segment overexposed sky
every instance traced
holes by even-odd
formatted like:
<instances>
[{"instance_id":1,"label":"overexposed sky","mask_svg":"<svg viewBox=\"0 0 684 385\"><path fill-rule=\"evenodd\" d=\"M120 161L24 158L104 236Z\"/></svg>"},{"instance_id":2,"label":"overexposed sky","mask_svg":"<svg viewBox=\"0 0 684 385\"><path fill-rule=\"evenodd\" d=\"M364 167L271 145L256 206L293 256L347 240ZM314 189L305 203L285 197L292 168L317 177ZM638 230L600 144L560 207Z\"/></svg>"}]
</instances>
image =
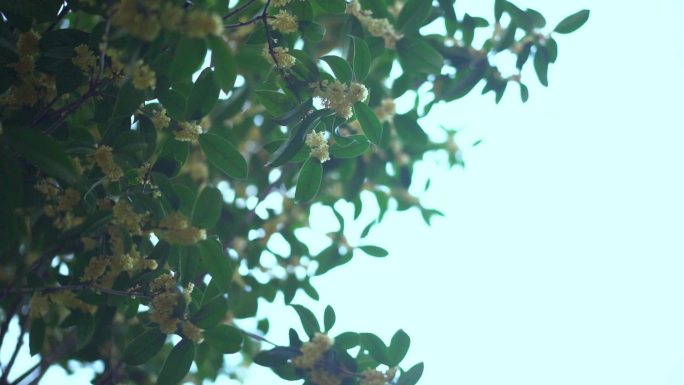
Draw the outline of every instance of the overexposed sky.
<instances>
[{"instance_id":1,"label":"overexposed sky","mask_svg":"<svg viewBox=\"0 0 684 385\"><path fill-rule=\"evenodd\" d=\"M439 124L464 130L458 137L467 167L450 171L426 162L420 170L432 176L432 187L422 201L447 213L429 229L415 212L391 215L371 233L369 242L386 246L391 256L381 260L362 256L314 282L322 297L318 315L329 302L337 309L338 323L332 333L353 330L377 332L387 342L397 328L404 328L412 338L412 348L406 360L407 367L420 360L426 363L422 384L497 385L633 385L671 385L684 383L684 184L682 180L684 129L681 119L684 60L684 36L679 27L684 16L683 1L520 1L514 3L542 11L551 28L564 17L582 8L592 9L589 23L576 33L558 36L559 60L549 70L550 88L539 87L532 71L523 73L532 95L526 105L519 102L517 87L511 86L500 105L494 104L492 95L481 96L476 92L462 100L435 109L430 118L420 122L430 130ZM457 11L491 17L493 1L458 0ZM259 370L250 377L248 384L278 383ZM286 325L298 322L292 310L283 318ZM285 341L284 328L272 336ZM484 139L480 146L470 147L476 139Z\"/></svg>"}]
</instances>

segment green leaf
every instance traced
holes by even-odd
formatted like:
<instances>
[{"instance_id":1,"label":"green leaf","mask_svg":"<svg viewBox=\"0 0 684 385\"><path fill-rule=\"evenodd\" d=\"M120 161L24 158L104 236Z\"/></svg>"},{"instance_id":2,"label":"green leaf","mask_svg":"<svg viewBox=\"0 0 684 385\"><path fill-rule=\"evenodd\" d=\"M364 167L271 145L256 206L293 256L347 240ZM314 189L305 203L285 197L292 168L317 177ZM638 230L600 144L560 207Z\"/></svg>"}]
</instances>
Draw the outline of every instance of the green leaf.
<instances>
[{"instance_id":1,"label":"green leaf","mask_svg":"<svg viewBox=\"0 0 684 385\"><path fill-rule=\"evenodd\" d=\"M45 324L42 318L31 319L31 323L29 337L29 347L30 355L33 356L41 352L44 340L45 334Z\"/></svg>"},{"instance_id":2,"label":"green leaf","mask_svg":"<svg viewBox=\"0 0 684 385\"><path fill-rule=\"evenodd\" d=\"M395 385L414 385L418 382L422 375L424 368L424 363L419 363L410 368L409 370L401 374L399 379Z\"/></svg>"},{"instance_id":3,"label":"green leaf","mask_svg":"<svg viewBox=\"0 0 684 385\"><path fill-rule=\"evenodd\" d=\"M363 39L356 37L352 37L353 49L353 53L352 68L354 76L357 82L361 82L365 79L369 72L370 68L371 60L371 56L369 48L367 44Z\"/></svg>"},{"instance_id":4,"label":"green leaf","mask_svg":"<svg viewBox=\"0 0 684 385\"><path fill-rule=\"evenodd\" d=\"M548 69L549 61L547 52L545 47L537 44L537 50L534 57L534 68L539 80L542 85L548 86Z\"/></svg>"},{"instance_id":5,"label":"green leaf","mask_svg":"<svg viewBox=\"0 0 684 385\"><path fill-rule=\"evenodd\" d=\"M281 92L269 90L256 90L255 92L259 103L264 106L267 113L275 117L280 116L290 111L298 106L297 102L291 97Z\"/></svg>"},{"instance_id":6,"label":"green leaf","mask_svg":"<svg viewBox=\"0 0 684 385\"><path fill-rule=\"evenodd\" d=\"M178 43L169 67L169 76L173 82L181 82L185 79L191 77L193 73L200 69L205 59L207 48L205 40L195 38L181 37Z\"/></svg>"},{"instance_id":7,"label":"green leaf","mask_svg":"<svg viewBox=\"0 0 684 385\"><path fill-rule=\"evenodd\" d=\"M338 80L344 83L348 83L351 82L353 74L352 69L347 61L338 56L330 55L319 58L324 61L329 65L335 76Z\"/></svg>"},{"instance_id":8,"label":"green leaf","mask_svg":"<svg viewBox=\"0 0 684 385\"><path fill-rule=\"evenodd\" d=\"M239 352L242 346L244 338L242 332L237 328L227 325L219 325L215 327L204 331L204 337L206 342L219 351L224 354L229 354Z\"/></svg>"},{"instance_id":9,"label":"green leaf","mask_svg":"<svg viewBox=\"0 0 684 385\"><path fill-rule=\"evenodd\" d=\"M130 81L122 85L117 96L117 97L112 114L112 118L125 117L132 115L141 105L145 100L144 92L135 88Z\"/></svg>"},{"instance_id":10,"label":"green leaf","mask_svg":"<svg viewBox=\"0 0 684 385\"><path fill-rule=\"evenodd\" d=\"M302 36L307 40L314 42L320 42L324 38L326 31L325 27L318 23L310 21L303 21L299 23L299 27Z\"/></svg>"},{"instance_id":11,"label":"green leaf","mask_svg":"<svg viewBox=\"0 0 684 385\"><path fill-rule=\"evenodd\" d=\"M157 95L160 102L166 110L169 117L175 120L179 121L183 121L185 117L185 113L187 101L186 97L178 91L171 89L169 89Z\"/></svg>"},{"instance_id":12,"label":"green leaf","mask_svg":"<svg viewBox=\"0 0 684 385\"><path fill-rule=\"evenodd\" d=\"M312 0L312 2L319 8L327 13L338 14L344 13L346 6L346 2L343 0Z\"/></svg>"},{"instance_id":13,"label":"green leaf","mask_svg":"<svg viewBox=\"0 0 684 385\"><path fill-rule=\"evenodd\" d=\"M429 141L429 138L417 121L417 114L413 113L407 113L409 114L395 115L394 120L396 130L403 143L408 147L421 147L427 145Z\"/></svg>"},{"instance_id":14,"label":"green leaf","mask_svg":"<svg viewBox=\"0 0 684 385\"><path fill-rule=\"evenodd\" d=\"M72 183L77 179L73 164L62 148L59 142L37 130L31 129L21 129L9 131L5 134L10 138L12 146L18 153L42 171L51 176Z\"/></svg>"},{"instance_id":15,"label":"green leaf","mask_svg":"<svg viewBox=\"0 0 684 385\"><path fill-rule=\"evenodd\" d=\"M387 348L379 337L371 333L360 333L360 342L363 348L365 348L374 359L379 362L385 364L387 361Z\"/></svg>"},{"instance_id":16,"label":"green leaf","mask_svg":"<svg viewBox=\"0 0 684 385\"><path fill-rule=\"evenodd\" d=\"M301 305L291 305L297 313L299 317L305 332L309 338L313 338L314 334L321 332L319 324L314 314L310 310L305 307Z\"/></svg>"},{"instance_id":17,"label":"green leaf","mask_svg":"<svg viewBox=\"0 0 684 385\"><path fill-rule=\"evenodd\" d=\"M382 134L383 127L372 109L362 102L356 102L353 107L354 114L358 120L365 135L369 141L375 144L379 144Z\"/></svg>"},{"instance_id":18,"label":"green leaf","mask_svg":"<svg viewBox=\"0 0 684 385\"><path fill-rule=\"evenodd\" d=\"M439 5L445 15L445 19L453 21L457 20L455 12L454 7L455 0L438 0Z\"/></svg>"},{"instance_id":19,"label":"green leaf","mask_svg":"<svg viewBox=\"0 0 684 385\"><path fill-rule=\"evenodd\" d=\"M273 119L275 122L283 126L291 125L299 121L311 110L312 106L312 100L313 99L309 98L298 106Z\"/></svg>"},{"instance_id":20,"label":"green leaf","mask_svg":"<svg viewBox=\"0 0 684 385\"><path fill-rule=\"evenodd\" d=\"M313 199L317 194L321 184L323 173L323 167L321 162L316 158L310 158L304 162L299 174L295 195L295 201L302 203L307 202Z\"/></svg>"},{"instance_id":21,"label":"green leaf","mask_svg":"<svg viewBox=\"0 0 684 385\"><path fill-rule=\"evenodd\" d=\"M357 346L360 342L360 337L358 333L352 332L344 332L334 338L335 345L343 349L349 349Z\"/></svg>"},{"instance_id":22,"label":"green leaf","mask_svg":"<svg viewBox=\"0 0 684 385\"><path fill-rule=\"evenodd\" d=\"M306 116L299 124L298 124L291 128L288 137L285 141L272 155L266 165L268 167L277 167L291 160L299 151L304 145L304 138L319 122L324 117L332 113L328 110L317 110Z\"/></svg>"},{"instance_id":23,"label":"green leaf","mask_svg":"<svg viewBox=\"0 0 684 385\"><path fill-rule=\"evenodd\" d=\"M355 158L363 154L367 151L370 146L370 144L365 136L361 135L354 135L355 138L349 143L342 144L337 141L330 147L330 154L337 158Z\"/></svg>"},{"instance_id":24,"label":"green leaf","mask_svg":"<svg viewBox=\"0 0 684 385\"><path fill-rule=\"evenodd\" d=\"M203 267L212 277L212 281L216 283L224 292L228 292L233 278L234 268L232 263L224 251L223 247L218 239L214 238L210 238L202 241L198 245Z\"/></svg>"},{"instance_id":25,"label":"green leaf","mask_svg":"<svg viewBox=\"0 0 684 385\"><path fill-rule=\"evenodd\" d=\"M256 354L253 359L253 362L258 365L268 367L273 367L280 366L286 364L290 359L302 354L299 348L283 347L279 346L267 351L262 351Z\"/></svg>"},{"instance_id":26,"label":"green leaf","mask_svg":"<svg viewBox=\"0 0 684 385\"><path fill-rule=\"evenodd\" d=\"M217 325L223 320L225 319L228 308L228 301L222 295L209 301L201 307L199 311L191 317L191 321L200 328L209 329Z\"/></svg>"},{"instance_id":27,"label":"green leaf","mask_svg":"<svg viewBox=\"0 0 684 385\"><path fill-rule=\"evenodd\" d=\"M237 75L237 64L226 42L220 37L213 36L208 38L208 44L212 53L212 61L215 71L215 75L217 82L222 90L227 93L233 89Z\"/></svg>"},{"instance_id":28,"label":"green leaf","mask_svg":"<svg viewBox=\"0 0 684 385\"><path fill-rule=\"evenodd\" d=\"M400 329L394 335L392 339L388 348L388 360L387 365L391 367L396 366L403 360L407 353L410 346L410 338L404 331Z\"/></svg>"},{"instance_id":29,"label":"green leaf","mask_svg":"<svg viewBox=\"0 0 684 385\"><path fill-rule=\"evenodd\" d=\"M201 73L194 84L189 95L186 107L185 120L198 120L209 114L209 113L217 103L220 92L220 89L216 81L213 70L207 66Z\"/></svg>"},{"instance_id":30,"label":"green leaf","mask_svg":"<svg viewBox=\"0 0 684 385\"><path fill-rule=\"evenodd\" d=\"M228 176L239 179L243 179L247 177L248 171L247 163L238 150L234 147L232 143L225 139L217 135L210 133L206 133L199 136L199 143L203 151L210 163Z\"/></svg>"},{"instance_id":31,"label":"green leaf","mask_svg":"<svg viewBox=\"0 0 684 385\"><path fill-rule=\"evenodd\" d=\"M140 365L145 363L154 357L162 348L166 339L166 334L162 333L157 327L148 329L133 339L126 347L123 354L123 358L124 362L130 365Z\"/></svg>"},{"instance_id":32,"label":"green leaf","mask_svg":"<svg viewBox=\"0 0 684 385\"><path fill-rule=\"evenodd\" d=\"M186 376L189 371L193 361L195 353L195 343L187 339L183 339L177 344L176 344L169 354L159 375L156 384L161 385L173 385L179 383Z\"/></svg>"},{"instance_id":33,"label":"green leaf","mask_svg":"<svg viewBox=\"0 0 684 385\"><path fill-rule=\"evenodd\" d=\"M582 10L578 12L569 16L564 19L555 27L554 32L565 34L571 33L575 31L581 27L589 20L590 10Z\"/></svg>"},{"instance_id":34,"label":"green leaf","mask_svg":"<svg viewBox=\"0 0 684 385\"><path fill-rule=\"evenodd\" d=\"M336 315L332 307L328 305L325 309L324 314L324 329L325 327L324 333L328 333L330 329L334 326L336 319Z\"/></svg>"},{"instance_id":35,"label":"green leaf","mask_svg":"<svg viewBox=\"0 0 684 385\"><path fill-rule=\"evenodd\" d=\"M519 84L520 88L520 93L521 99L523 103L527 102L529 98L529 91L527 86L521 83Z\"/></svg>"},{"instance_id":36,"label":"green leaf","mask_svg":"<svg viewBox=\"0 0 684 385\"><path fill-rule=\"evenodd\" d=\"M409 0L403 6L396 23L398 30L405 33L417 31L423 25L427 18L432 7L432 1L418 0Z\"/></svg>"},{"instance_id":37,"label":"green leaf","mask_svg":"<svg viewBox=\"0 0 684 385\"><path fill-rule=\"evenodd\" d=\"M191 217L192 223L195 227L206 229L213 228L220 217L221 213L221 208L223 204L223 198L221 193L216 187L207 186L202 190L194 204Z\"/></svg>"},{"instance_id":38,"label":"green leaf","mask_svg":"<svg viewBox=\"0 0 684 385\"><path fill-rule=\"evenodd\" d=\"M397 44L396 48L402 68L406 71L440 74L443 64L443 59L440 53L423 39L416 37L403 37Z\"/></svg>"},{"instance_id":39,"label":"green leaf","mask_svg":"<svg viewBox=\"0 0 684 385\"><path fill-rule=\"evenodd\" d=\"M367 254L371 256L378 257L385 257L389 254L388 253L385 249L377 246L370 245L367 245L363 246L359 246L359 248Z\"/></svg>"}]
</instances>

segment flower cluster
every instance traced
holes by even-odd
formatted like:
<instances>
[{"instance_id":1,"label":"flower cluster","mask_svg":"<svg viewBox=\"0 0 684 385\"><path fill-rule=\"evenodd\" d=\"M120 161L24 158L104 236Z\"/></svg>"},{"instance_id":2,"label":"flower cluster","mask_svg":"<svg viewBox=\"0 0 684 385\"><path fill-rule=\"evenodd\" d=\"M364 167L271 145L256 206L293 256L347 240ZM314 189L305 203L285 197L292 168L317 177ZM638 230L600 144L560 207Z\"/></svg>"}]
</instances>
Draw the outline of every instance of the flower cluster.
<instances>
[{"instance_id":1,"label":"flower cluster","mask_svg":"<svg viewBox=\"0 0 684 385\"><path fill-rule=\"evenodd\" d=\"M177 288L176 278L168 274L164 274L154 280L150 285L150 290L153 297L150 306L150 320L158 324L162 332L168 334L175 333L177 329L179 311L177 310L181 302L181 293Z\"/></svg>"},{"instance_id":2,"label":"flower cluster","mask_svg":"<svg viewBox=\"0 0 684 385\"><path fill-rule=\"evenodd\" d=\"M34 293L29 304L29 316L33 319L44 317L46 316L49 310L50 304L60 305L71 310L78 310L85 313L94 314L97 309L96 306L89 304L78 298L73 291L64 290L46 294L40 293Z\"/></svg>"},{"instance_id":3,"label":"flower cluster","mask_svg":"<svg viewBox=\"0 0 684 385\"><path fill-rule=\"evenodd\" d=\"M396 110L396 105L393 99L387 98L382 100L380 105L373 110L380 121L381 122L387 122L391 121L395 114Z\"/></svg>"},{"instance_id":4,"label":"flower cluster","mask_svg":"<svg viewBox=\"0 0 684 385\"><path fill-rule=\"evenodd\" d=\"M132 66L131 71L131 75L132 83L135 88L139 90L154 89L156 84L156 75L154 71L150 69L150 67L141 60L139 60Z\"/></svg>"},{"instance_id":5,"label":"flower cluster","mask_svg":"<svg viewBox=\"0 0 684 385\"><path fill-rule=\"evenodd\" d=\"M179 129L173 132L176 140L196 143L198 140L200 135L203 131L201 126L197 124L190 122L179 122Z\"/></svg>"},{"instance_id":6,"label":"flower cluster","mask_svg":"<svg viewBox=\"0 0 684 385\"><path fill-rule=\"evenodd\" d=\"M293 56L288 53L289 49L285 47L274 47L272 56L268 45L265 45L262 51L262 55L271 65L275 65L280 68L288 69L294 66L296 60Z\"/></svg>"},{"instance_id":7,"label":"flower cluster","mask_svg":"<svg viewBox=\"0 0 684 385\"><path fill-rule=\"evenodd\" d=\"M356 102L363 101L368 97L368 92L365 86L359 83L353 82L349 85L344 84L338 80L332 81L324 80L321 82L312 84L314 96L319 97L323 100L323 104L326 108L330 108L339 116L349 120L353 113L352 107Z\"/></svg>"},{"instance_id":8,"label":"flower cluster","mask_svg":"<svg viewBox=\"0 0 684 385\"><path fill-rule=\"evenodd\" d=\"M384 38L385 48L394 49L397 43L403 36L396 31L387 18L373 18L371 11L362 9L361 5L357 0L353 0L347 4L346 13L352 15L357 18L360 24L366 28L371 35Z\"/></svg>"},{"instance_id":9,"label":"flower cluster","mask_svg":"<svg viewBox=\"0 0 684 385\"><path fill-rule=\"evenodd\" d=\"M17 73L19 82L18 84L14 84L0 99L0 105L4 105L14 108L19 108L23 106L32 106L39 102L47 103L55 98L57 94L56 84L54 76L44 73L36 71L35 66L35 61L39 51L38 43L40 39L40 35L32 30L19 35L16 48L19 55L18 62L6 65Z\"/></svg>"},{"instance_id":10,"label":"flower cluster","mask_svg":"<svg viewBox=\"0 0 684 385\"><path fill-rule=\"evenodd\" d=\"M192 245L202 240L206 239L206 231L190 225L187 218L180 213L174 213L161 220L159 224L159 230L155 231L155 234L160 238L172 244L187 245Z\"/></svg>"},{"instance_id":11,"label":"flower cluster","mask_svg":"<svg viewBox=\"0 0 684 385\"><path fill-rule=\"evenodd\" d=\"M80 68L85 74L89 74L95 67L97 63L97 58L95 54L86 44L81 44L74 48L76 55L72 59L73 64Z\"/></svg>"},{"instance_id":12,"label":"flower cluster","mask_svg":"<svg viewBox=\"0 0 684 385\"><path fill-rule=\"evenodd\" d=\"M111 147L107 146L99 146L92 155L92 158L103 173L110 181L118 181L123 175L123 171L120 166L115 163Z\"/></svg>"},{"instance_id":13,"label":"flower cluster","mask_svg":"<svg viewBox=\"0 0 684 385\"><path fill-rule=\"evenodd\" d=\"M67 230L82 223L84 218L75 216L73 210L80 201L81 197L80 193L76 190L72 188L68 188L63 191L57 186L57 182L52 179L41 179L34 187L44 195L46 202L43 211L47 217L53 218L53 225L60 230Z\"/></svg>"},{"instance_id":14,"label":"flower cluster","mask_svg":"<svg viewBox=\"0 0 684 385\"><path fill-rule=\"evenodd\" d=\"M384 385L387 383L385 375L381 372L373 369L368 369L361 373L361 380L359 385Z\"/></svg>"},{"instance_id":15,"label":"flower cluster","mask_svg":"<svg viewBox=\"0 0 684 385\"><path fill-rule=\"evenodd\" d=\"M342 383L342 379L340 375L333 373L327 371L323 369L314 369L309 372L308 380L316 385L339 385Z\"/></svg>"},{"instance_id":16,"label":"flower cluster","mask_svg":"<svg viewBox=\"0 0 684 385\"><path fill-rule=\"evenodd\" d=\"M142 214L139 214L134 211L132 206L122 199L121 199L112 207L114 223L121 225L127 231L132 235L143 235L141 225L147 216Z\"/></svg>"},{"instance_id":17,"label":"flower cluster","mask_svg":"<svg viewBox=\"0 0 684 385\"><path fill-rule=\"evenodd\" d=\"M291 33L297 31L298 29L297 17L284 10L279 10L279 12L274 16L270 22L270 24L274 29L283 33Z\"/></svg>"},{"instance_id":18,"label":"flower cluster","mask_svg":"<svg viewBox=\"0 0 684 385\"><path fill-rule=\"evenodd\" d=\"M151 119L152 123L157 130L161 130L168 127L171 119L166 115L166 109L162 107L160 110L153 110Z\"/></svg>"},{"instance_id":19,"label":"flower cluster","mask_svg":"<svg viewBox=\"0 0 684 385\"><path fill-rule=\"evenodd\" d=\"M162 30L171 31L176 31L180 30L190 37L203 38L212 35L219 36L223 30L222 18L217 14L198 9L194 9L186 13L182 7L171 2L149 1L121 0L113 6L112 21L113 26L124 28L133 36L145 41L151 41L157 38Z\"/></svg>"},{"instance_id":20,"label":"flower cluster","mask_svg":"<svg viewBox=\"0 0 684 385\"><path fill-rule=\"evenodd\" d=\"M329 154L329 146L327 141L325 138L325 132L320 132L313 131L306 135L305 140L305 144L311 149L310 156L318 159L322 163L330 159Z\"/></svg>"},{"instance_id":21,"label":"flower cluster","mask_svg":"<svg viewBox=\"0 0 684 385\"><path fill-rule=\"evenodd\" d=\"M334 343L334 340L325 334L316 333L311 341L307 342L300 348L302 355L295 357L292 361L295 367L306 369L311 369L322 357L325 352L330 349Z\"/></svg>"}]
</instances>

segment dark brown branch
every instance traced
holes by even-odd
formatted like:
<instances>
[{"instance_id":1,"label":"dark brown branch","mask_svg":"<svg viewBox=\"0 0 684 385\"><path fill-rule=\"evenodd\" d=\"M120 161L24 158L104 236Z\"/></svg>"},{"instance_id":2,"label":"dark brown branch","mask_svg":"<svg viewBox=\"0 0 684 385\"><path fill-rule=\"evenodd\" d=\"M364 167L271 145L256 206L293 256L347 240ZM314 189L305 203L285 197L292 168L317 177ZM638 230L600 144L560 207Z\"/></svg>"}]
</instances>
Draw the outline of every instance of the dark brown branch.
<instances>
[{"instance_id":1,"label":"dark brown branch","mask_svg":"<svg viewBox=\"0 0 684 385\"><path fill-rule=\"evenodd\" d=\"M224 28L231 29L237 28L253 24L261 20L261 16L257 16L252 19L247 21L234 24L225 25Z\"/></svg>"},{"instance_id":2,"label":"dark brown branch","mask_svg":"<svg viewBox=\"0 0 684 385\"><path fill-rule=\"evenodd\" d=\"M40 361L34 365L21 375L18 377L12 382L8 385L16 385L20 383L37 369L41 366L42 362Z\"/></svg>"},{"instance_id":3,"label":"dark brown branch","mask_svg":"<svg viewBox=\"0 0 684 385\"><path fill-rule=\"evenodd\" d=\"M87 284L73 285L69 285L49 287L23 288L12 288L12 287L0 289L0 293L7 294L32 294L36 292L47 293L66 291L94 291L112 295L130 297L150 298L147 294L139 292L132 292L109 289L95 286L85 283Z\"/></svg>"},{"instance_id":4,"label":"dark brown branch","mask_svg":"<svg viewBox=\"0 0 684 385\"><path fill-rule=\"evenodd\" d=\"M26 317L23 323L19 322L20 324L20 331L16 345L8 363L5 368L0 379L0 384L7 384L8 376L15 362L19 352L24 342L24 337L27 330L29 321L29 317Z\"/></svg>"}]
</instances>

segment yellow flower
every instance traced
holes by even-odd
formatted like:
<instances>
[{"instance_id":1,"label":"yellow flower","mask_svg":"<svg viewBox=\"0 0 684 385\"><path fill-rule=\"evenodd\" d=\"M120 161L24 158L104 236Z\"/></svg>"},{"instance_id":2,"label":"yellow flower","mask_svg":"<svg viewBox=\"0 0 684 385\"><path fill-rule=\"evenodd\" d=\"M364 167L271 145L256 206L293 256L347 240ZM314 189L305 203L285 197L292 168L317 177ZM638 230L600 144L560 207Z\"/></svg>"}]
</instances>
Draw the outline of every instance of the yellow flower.
<instances>
[{"instance_id":1,"label":"yellow flower","mask_svg":"<svg viewBox=\"0 0 684 385\"><path fill-rule=\"evenodd\" d=\"M191 340L195 342L200 343L204 340L203 335L203 331L195 325L188 321L184 321L181 326L182 332L184 336Z\"/></svg>"},{"instance_id":2,"label":"yellow flower","mask_svg":"<svg viewBox=\"0 0 684 385\"><path fill-rule=\"evenodd\" d=\"M163 218L159 225L160 229L154 233L160 238L172 244L191 245L200 241L206 239L206 231L190 225L186 217L179 213L175 213Z\"/></svg>"},{"instance_id":3,"label":"yellow flower","mask_svg":"<svg viewBox=\"0 0 684 385\"><path fill-rule=\"evenodd\" d=\"M33 31L28 31L20 34L17 42L17 51L20 56L29 56L36 55L39 51L39 45L40 35Z\"/></svg>"},{"instance_id":4,"label":"yellow flower","mask_svg":"<svg viewBox=\"0 0 684 385\"><path fill-rule=\"evenodd\" d=\"M141 223L143 222L144 216L135 212L130 204L121 199L113 206L113 216L114 222L122 226L132 235L142 235Z\"/></svg>"},{"instance_id":5,"label":"yellow flower","mask_svg":"<svg viewBox=\"0 0 684 385\"><path fill-rule=\"evenodd\" d=\"M185 27L186 33L189 37L203 38L211 35L220 36L223 31L223 22L220 16L214 13L210 13L200 10L192 10L187 14Z\"/></svg>"},{"instance_id":6,"label":"yellow flower","mask_svg":"<svg viewBox=\"0 0 684 385\"><path fill-rule=\"evenodd\" d=\"M194 143L198 141L199 136L202 132L202 128L198 125L193 123L187 122L181 122L179 125L180 130L174 131L174 136L176 140L181 141L193 142Z\"/></svg>"},{"instance_id":7,"label":"yellow flower","mask_svg":"<svg viewBox=\"0 0 684 385\"><path fill-rule=\"evenodd\" d=\"M342 381L341 376L327 371L323 369L316 368L309 373L309 381L316 385L340 385Z\"/></svg>"},{"instance_id":8,"label":"yellow flower","mask_svg":"<svg viewBox=\"0 0 684 385\"><path fill-rule=\"evenodd\" d=\"M93 154L93 158L95 162L101 170L110 181L118 181L123 175L123 170L115 163L111 147L107 146L99 146Z\"/></svg>"},{"instance_id":9,"label":"yellow flower","mask_svg":"<svg viewBox=\"0 0 684 385\"><path fill-rule=\"evenodd\" d=\"M144 64L141 59L132 66L131 72L132 82L134 87L139 90L154 89L156 84L156 76L155 71L151 70L148 65Z\"/></svg>"},{"instance_id":10,"label":"yellow flower","mask_svg":"<svg viewBox=\"0 0 684 385\"><path fill-rule=\"evenodd\" d=\"M50 303L47 296L45 296L39 293L34 293L30 300L29 307L29 314L30 318L34 319L44 317L47 313L49 309L49 305Z\"/></svg>"},{"instance_id":11,"label":"yellow flower","mask_svg":"<svg viewBox=\"0 0 684 385\"><path fill-rule=\"evenodd\" d=\"M280 68L288 69L294 66L296 60L293 56L288 53L289 49L282 47L274 47L272 56L269 50L268 44L262 49L262 55L271 65L275 65ZM273 56L275 56L275 62L273 57Z\"/></svg>"},{"instance_id":12,"label":"yellow flower","mask_svg":"<svg viewBox=\"0 0 684 385\"><path fill-rule=\"evenodd\" d=\"M72 60L73 64L80 68L84 73L88 73L95 67L97 62L97 58L92 50L85 44L81 44L73 49L76 53L76 55Z\"/></svg>"},{"instance_id":13,"label":"yellow flower","mask_svg":"<svg viewBox=\"0 0 684 385\"><path fill-rule=\"evenodd\" d=\"M158 130L160 130L168 127L171 119L166 115L166 109L161 107L161 110L155 110L152 112L152 116L151 120L154 126Z\"/></svg>"},{"instance_id":14,"label":"yellow flower","mask_svg":"<svg viewBox=\"0 0 684 385\"><path fill-rule=\"evenodd\" d=\"M368 92L365 86L359 83L353 82L348 86L342 83L338 79L332 82L325 80L320 83L313 84L313 92L314 96L320 97L323 101L324 106L333 110L338 116L348 119L352 116L353 112L352 107L354 103L365 100L368 96Z\"/></svg>"},{"instance_id":15,"label":"yellow flower","mask_svg":"<svg viewBox=\"0 0 684 385\"><path fill-rule=\"evenodd\" d=\"M322 163L330 159L329 154L329 146L325 136L324 132L320 132L312 131L305 138L305 144L311 149L310 156L318 159Z\"/></svg>"},{"instance_id":16,"label":"yellow flower","mask_svg":"<svg viewBox=\"0 0 684 385\"><path fill-rule=\"evenodd\" d=\"M300 348L302 355L295 357L292 361L295 367L306 369L313 368L323 355L334 343L333 339L324 334L316 333L311 341L307 342Z\"/></svg>"},{"instance_id":17,"label":"yellow flower","mask_svg":"<svg viewBox=\"0 0 684 385\"><path fill-rule=\"evenodd\" d=\"M372 11L363 10L358 0L353 0L347 4L346 13L355 16L360 24L367 29L370 34L377 37L382 37L385 43L385 47L389 49L394 49L397 43L403 36L396 31L391 23L385 18L372 18Z\"/></svg>"},{"instance_id":18,"label":"yellow flower","mask_svg":"<svg viewBox=\"0 0 684 385\"><path fill-rule=\"evenodd\" d=\"M280 10L273 18L270 22L270 24L274 29L283 33L289 33L294 32L298 30L297 17L284 10Z\"/></svg>"}]
</instances>

